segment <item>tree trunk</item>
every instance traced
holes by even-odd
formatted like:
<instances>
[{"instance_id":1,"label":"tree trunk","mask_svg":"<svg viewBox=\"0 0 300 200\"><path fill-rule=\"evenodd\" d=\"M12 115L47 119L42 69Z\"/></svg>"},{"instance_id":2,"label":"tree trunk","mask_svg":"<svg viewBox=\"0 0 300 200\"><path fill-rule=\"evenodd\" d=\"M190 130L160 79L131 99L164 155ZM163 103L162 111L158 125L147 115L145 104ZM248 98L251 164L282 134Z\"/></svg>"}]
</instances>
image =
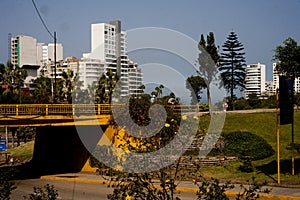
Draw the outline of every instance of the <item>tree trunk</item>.
<instances>
[{"instance_id":1,"label":"tree trunk","mask_svg":"<svg viewBox=\"0 0 300 200\"><path fill-rule=\"evenodd\" d=\"M210 90L208 86L207 89L207 97L209 109L209 114L212 115L212 111L211 102Z\"/></svg>"}]
</instances>

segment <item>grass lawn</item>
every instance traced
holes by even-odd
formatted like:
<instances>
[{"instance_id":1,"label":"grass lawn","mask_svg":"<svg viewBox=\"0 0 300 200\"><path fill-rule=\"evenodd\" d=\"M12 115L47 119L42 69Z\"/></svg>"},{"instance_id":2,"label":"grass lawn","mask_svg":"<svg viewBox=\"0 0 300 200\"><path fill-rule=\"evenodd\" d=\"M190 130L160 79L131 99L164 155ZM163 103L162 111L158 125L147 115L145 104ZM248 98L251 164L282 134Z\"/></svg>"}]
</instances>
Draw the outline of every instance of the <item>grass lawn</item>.
<instances>
[{"instance_id":1,"label":"grass lawn","mask_svg":"<svg viewBox=\"0 0 300 200\"><path fill-rule=\"evenodd\" d=\"M266 140L271 145L275 151L277 151L276 124L276 113L261 113L241 114L227 113L223 131L225 133L240 131L250 132L260 136ZM241 163L237 162L234 162L226 166L222 166L206 168L200 170L200 174L206 177L211 177L239 182L249 180L254 176L259 180L265 180L271 183L277 183L277 166L276 153L272 156L265 159L251 162L255 168L254 172L248 173L241 173L238 169ZM280 127L280 145L281 167L281 180L282 184L300 184L300 153L295 149L295 175L291 176L291 150L290 146L291 142L291 125L284 125ZM294 134L295 144L300 144L300 112L295 112L295 119ZM207 126L206 124L209 120L209 115L204 117L202 117L203 127Z\"/></svg>"},{"instance_id":2,"label":"grass lawn","mask_svg":"<svg viewBox=\"0 0 300 200\"><path fill-rule=\"evenodd\" d=\"M32 141L25 143L20 145L20 146L13 148L7 150L8 153L14 158L18 159L20 162L29 161L32 159L33 152L34 146L34 141Z\"/></svg>"}]
</instances>

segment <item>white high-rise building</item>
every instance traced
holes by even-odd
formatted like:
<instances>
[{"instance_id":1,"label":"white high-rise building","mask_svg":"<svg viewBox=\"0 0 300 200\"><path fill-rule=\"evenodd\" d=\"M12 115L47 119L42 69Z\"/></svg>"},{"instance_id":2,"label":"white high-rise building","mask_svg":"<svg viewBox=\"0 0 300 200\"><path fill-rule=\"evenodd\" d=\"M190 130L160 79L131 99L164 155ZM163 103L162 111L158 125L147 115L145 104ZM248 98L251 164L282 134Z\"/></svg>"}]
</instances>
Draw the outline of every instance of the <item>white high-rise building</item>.
<instances>
[{"instance_id":1,"label":"white high-rise building","mask_svg":"<svg viewBox=\"0 0 300 200\"><path fill-rule=\"evenodd\" d=\"M266 83L266 65L264 64L258 63L256 64L248 64L246 68L245 90L246 97L247 99L250 94L255 94L260 97L265 93L266 89L265 87Z\"/></svg>"},{"instance_id":2,"label":"white high-rise building","mask_svg":"<svg viewBox=\"0 0 300 200\"><path fill-rule=\"evenodd\" d=\"M279 89L279 75L280 75L276 69L276 67L277 63L273 63L273 91L275 95L277 89ZM300 77L299 77L295 79L294 82L294 92L296 93L300 93Z\"/></svg>"},{"instance_id":3,"label":"white high-rise building","mask_svg":"<svg viewBox=\"0 0 300 200\"><path fill-rule=\"evenodd\" d=\"M128 57L126 53L126 32L121 30L121 21L113 21L109 23L99 23L91 25L91 53L85 54L82 57L87 58L94 60L99 60L103 62L99 65L105 69L99 71L104 72L111 70L116 73L120 76L121 86L121 96L127 96L132 94L136 94L136 90L131 90L129 84L129 61ZM84 81L87 83L95 82L98 77L94 77L95 80ZM136 70L137 76L141 77L141 70ZM131 75L135 72L131 71ZM140 81L140 86L142 83ZM137 68L137 65L134 66Z\"/></svg>"}]
</instances>

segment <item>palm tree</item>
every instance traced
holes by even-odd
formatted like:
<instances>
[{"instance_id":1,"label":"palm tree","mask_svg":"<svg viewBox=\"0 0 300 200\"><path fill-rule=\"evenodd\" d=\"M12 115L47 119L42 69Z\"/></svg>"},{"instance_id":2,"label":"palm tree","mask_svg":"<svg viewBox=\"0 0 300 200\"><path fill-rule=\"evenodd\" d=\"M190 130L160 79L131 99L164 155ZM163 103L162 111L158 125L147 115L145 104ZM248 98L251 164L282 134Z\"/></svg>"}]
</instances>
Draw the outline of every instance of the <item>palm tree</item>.
<instances>
[{"instance_id":1,"label":"palm tree","mask_svg":"<svg viewBox=\"0 0 300 200\"><path fill-rule=\"evenodd\" d=\"M162 94L162 89L165 87L163 85L159 85L159 86L155 88L155 90L157 94L157 96L161 96Z\"/></svg>"},{"instance_id":2,"label":"palm tree","mask_svg":"<svg viewBox=\"0 0 300 200\"><path fill-rule=\"evenodd\" d=\"M51 82L51 79L46 77L41 77L34 79L32 82L36 85L34 90L32 94L33 94L34 98L34 103L50 103L52 100Z\"/></svg>"},{"instance_id":3,"label":"palm tree","mask_svg":"<svg viewBox=\"0 0 300 200\"><path fill-rule=\"evenodd\" d=\"M141 93L144 93L145 88L145 84L144 86L143 84L139 86L138 89L141 90Z\"/></svg>"},{"instance_id":4,"label":"palm tree","mask_svg":"<svg viewBox=\"0 0 300 200\"><path fill-rule=\"evenodd\" d=\"M67 103L71 104L72 102L72 95L74 91L76 83L76 82L78 78L77 74L75 74L72 70L68 69L67 71L63 71L62 74L62 78L57 80L57 90L53 92L55 92L54 96L56 97L55 102Z\"/></svg>"},{"instance_id":5,"label":"palm tree","mask_svg":"<svg viewBox=\"0 0 300 200\"><path fill-rule=\"evenodd\" d=\"M18 100L21 94L21 88L24 84L24 80L25 80L27 76L27 72L25 70L18 68L20 67L14 66L9 60L4 68L4 70L2 76L2 84L6 86L5 89L2 94L6 100L6 103L18 102ZM2 71L3 69L3 65L2 65L1 69Z\"/></svg>"},{"instance_id":6,"label":"palm tree","mask_svg":"<svg viewBox=\"0 0 300 200\"><path fill-rule=\"evenodd\" d=\"M119 78L115 72L114 74L114 72L110 70L108 71L100 77L95 93L95 102L99 104L104 103L111 103L112 95L115 88L116 90L117 83L119 79Z\"/></svg>"},{"instance_id":7,"label":"palm tree","mask_svg":"<svg viewBox=\"0 0 300 200\"><path fill-rule=\"evenodd\" d=\"M64 87L64 91L63 93L65 98L67 102L68 103L72 103L72 93L75 86L75 81L77 77L77 74L73 74L75 73L71 70L69 68L68 70L63 72L62 75Z\"/></svg>"}]
</instances>

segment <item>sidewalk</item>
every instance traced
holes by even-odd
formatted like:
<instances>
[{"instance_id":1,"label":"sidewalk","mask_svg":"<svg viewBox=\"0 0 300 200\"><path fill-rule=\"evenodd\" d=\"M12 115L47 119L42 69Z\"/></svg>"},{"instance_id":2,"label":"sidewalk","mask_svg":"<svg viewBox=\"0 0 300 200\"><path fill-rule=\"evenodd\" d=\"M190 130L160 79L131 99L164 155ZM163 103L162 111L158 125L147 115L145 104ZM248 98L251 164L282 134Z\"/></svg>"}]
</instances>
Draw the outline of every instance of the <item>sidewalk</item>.
<instances>
[{"instance_id":1,"label":"sidewalk","mask_svg":"<svg viewBox=\"0 0 300 200\"><path fill-rule=\"evenodd\" d=\"M102 178L102 177L92 173L68 173L66 174L61 174L53 175L41 176L40 179L61 181L78 182L96 184L116 184L117 182L112 181L108 181ZM271 194L261 194L261 195L260 199L265 200L300 200L300 187L295 188L289 187L281 187L267 186L267 188L272 189L270 193ZM192 182L184 181L179 183L177 190L181 192L189 192L196 193L197 189L197 188ZM229 196L234 196L238 193L239 185L236 185L234 189L227 192L225 193Z\"/></svg>"}]
</instances>

